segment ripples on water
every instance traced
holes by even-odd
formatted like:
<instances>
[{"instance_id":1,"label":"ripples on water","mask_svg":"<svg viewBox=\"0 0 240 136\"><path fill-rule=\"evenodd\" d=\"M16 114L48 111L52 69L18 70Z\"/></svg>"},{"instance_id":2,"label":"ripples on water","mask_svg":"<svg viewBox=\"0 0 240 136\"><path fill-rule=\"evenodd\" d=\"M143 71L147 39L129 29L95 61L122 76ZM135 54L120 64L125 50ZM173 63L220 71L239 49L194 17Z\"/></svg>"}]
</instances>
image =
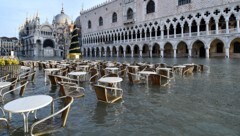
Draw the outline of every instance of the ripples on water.
<instances>
[{"instance_id":1,"label":"ripples on water","mask_svg":"<svg viewBox=\"0 0 240 136\"><path fill-rule=\"evenodd\" d=\"M239 76L240 74L239 69L240 63L239 59L164 59L151 58L137 59L127 58L123 59L109 58L101 58L101 59L121 61L122 62L144 61L152 63L158 63L163 62L170 64L198 63L210 66L210 72L201 73L197 73L189 77L183 77L176 75L170 86L162 87L157 87L147 86L143 84L133 85L129 84L127 77L121 85L124 91L123 100L113 104L106 104L97 101L94 90L86 82L82 85L86 91L85 98L75 99L71 109L67 124L68 125L59 132L52 135L56 135L104 135L150 135L173 136L197 136L201 135L208 136L240 136L240 107L239 109L240 100L239 84L240 80ZM59 88L52 88L48 85L44 84L43 73L39 72L37 80L37 84L27 86L34 89L27 91L26 96L36 94L50 94L56 97ZM22 116L18 114L14 114L11 124L15 130L10 132L13 135L21 135L23 130L22 125ZM8 135L10 134L1 128L0 135ZM47 113L43 108L38 114L40 116ZM34 118L30 116L30 123Z\"/></svg>"}]
</instances>

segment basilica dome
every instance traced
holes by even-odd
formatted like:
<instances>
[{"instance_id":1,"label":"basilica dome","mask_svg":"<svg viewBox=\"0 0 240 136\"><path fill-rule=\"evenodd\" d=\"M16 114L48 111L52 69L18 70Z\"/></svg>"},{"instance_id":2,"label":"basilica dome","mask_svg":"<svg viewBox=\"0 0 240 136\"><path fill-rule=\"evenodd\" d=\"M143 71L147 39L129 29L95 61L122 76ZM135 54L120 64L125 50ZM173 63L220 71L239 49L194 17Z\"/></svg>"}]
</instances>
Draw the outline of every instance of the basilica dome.
<instances>
[{"instance_id":1,"label":"basilica dome","mask_svg":"<svg viewBox=\"0 0 240 136\"><path fill-rule=\"evenodd\" d=\"M59 14L54 17L54 22L57 24L65 24L67 20L68 25L69 24L71 23L71 18L67 15L65 14L63 9L62 9L60 14Z\"/></svg>"},{"instance_id":2,"label":"basilica dome","mask_svg":"<svg viewBox=\"0 0 240 136\"><path fill-rule=\"evenodd\" d=\"M75 21L74 23L79 29L81 27L80 16L78 16Z\"/></svg>"}]
</instances>

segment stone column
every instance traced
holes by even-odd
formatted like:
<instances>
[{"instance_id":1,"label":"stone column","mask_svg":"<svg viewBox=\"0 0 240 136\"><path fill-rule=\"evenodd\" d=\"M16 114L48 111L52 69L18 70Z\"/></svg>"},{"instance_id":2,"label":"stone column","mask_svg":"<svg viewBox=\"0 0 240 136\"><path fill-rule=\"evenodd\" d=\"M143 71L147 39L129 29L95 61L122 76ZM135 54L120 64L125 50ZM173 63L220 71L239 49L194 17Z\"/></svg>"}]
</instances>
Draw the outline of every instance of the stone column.
<instances>
[{"instance_id":1,"label":"stone column","mask_svg":"<svg viewBox=\"0 0 240 136\"><path fill-rule=\"evenodd\" d=\"M157 40L157 28L155 31L155 40Z\"/></svg>"},{"instance_id":2,"label":"stone column","mask_svg":"<svg viewBox=\"0 0 240 136\"><path fill-rule=\"evenodd\" d=\"M101 49L99 52L99 57L101 57Z\"/></svg>"},{"instance_id":3,"label":"stone column","mask_svg":"<svg viewBox=\"0 0 240 136\"><path fill-rule=\"evenodd\" d=\"M173 49L174 51L174 57L175 59L177 55L176 50L177 49Z\"/></svg>"},{"instance_id":4,"label":"stone column","mask_svg":"<svg viewBox=\"0 0 240 136\"><path fill-rule=\"evenodd\" d=\"M126 37L125 33L123 37L124 39L123 38L124 42L125 44Z\"/></svg>"},{"instance_id":5,"label":"stone column","mask_svg":"<svg viewBox=\"0 0 240 136\"><path fill-rule=\"evenodd\" d=\"M237 19L237 31L239 34L240 30L239 27L240 29L239 24L239 19Z\"/></svg>"},{"instance_id":6,"label":"stone column","mask_svg":"<svg viewBox=\"0 0 240 136\"><path fill-rule=\"evenodd\" d=\"M161 29L161 39L164 39L164 31L165 30Z\"/></svg>"},{"instance_id":7,"label":"stone column","mask_svg":"<svg viewBox=\"0 0 240 136\"><path fill-rule=\"evenodd\" d=\"M226 20L226 33L229 34L229 22L230 21Z\"/></svg>"},{"instance_id":8,"label":"stone column","mask_svg":"<svg viewBox=\"0 0 240 136\"><path fill-rule=\"evenodd\" d=\"M163 59L164 55L164 50L161 50L161 56Z\"/></svg>"},{"instance_id":9,"label":"stone column","mask_svg":"<svg viewBox=\"0 0 240 136\"><path fill-rule=\"evenodd\" d=\"M206 50L206 58L209 58L209 48L204 49Z\"/></svg>"},{"instance_id":10,"label":"stone column","mask_svg":"<svg viewBox=\"0 0 240 136\"><path fill-rule=\"evenodd\" d=\"M117 57L119 57L119 49L117 49Z\"/></svg>"},{"instance_id":11,"label":"stone column","mask_svg":"<svg viewBox=\"0 0 240 136\"><path fill-rule=\"evenodd\" d=\"M200 36L200 24L197 24L197 36Z\"/></svg>"},{"instance_id":12,"label":"stone column","mask_svg":"<svg viewBox=\"0 0 240 136\"><path fill-rule=\"evenodd\" d=\"M139 50L140 56L141 58L142 56L142 50Z\"/></svg>"},{"instance_id":13,"label":"stone column","mask_svg":"<svg viewBox=\"0 0 240 136\"><path fill-rule=\"evenodd\" d=\"M169 28L167 28L167 39L169 39Z\"/></svg>"},{"instance_id":14,"label":"stone column","mask_svg":"<svg viewBox=\"0 0 240 136\"><path fill-rule=\"evenodd\" d=\"M207 22L206 25L206 35L209 35L209 22Z\"/></svg>"},{"instance_id":15,"label":"stone column","mask_svg":"<svg viewBox=\"0 0 240 136\"><path fill-rule=\"evenodd\" d=\"M192 36L191 31L191 25L189 25L189 37L191 37Z\"/></svg>"},{"instance_id":16,"label":"stone column","mask_svg":"<svg viewBox=\"0 0 240 136\"><path fill-rule=\"evenodd\" d=\"M126 57L126 50L124 50L123 53L124 53L124 57Z\"/></svg>"},{"instance_id":17,"label":"stone column","mask_svg":"<svg viewBox=\"0 0 240 136\"><path fill-rule=\"evenodd\" d=\"M218 30L219 25L218 21L215 21L215 23L216 29L215 27L216 31L216 34L220 33L219 32L219 28Z\"/></svg>"},{"instance_id":18,"label":"stone column","mask_svg":"<svg viewBox=\"0 0 240 136\"><path fill-rule=\"evenodd\" d=\"M110 56L113 57L113 53L111 49L110 54Z\"/></svg>"},{"instance_id":19,"label":"stone column","mask_svg":"<svg viewBox=\"0 0 240 136\"><path fill-rule=\"evenodd\" d=\"M176 38L176 26L174 26L174 38Z\"/></svg>"},{"instance_id":20,"label":"stone column","mask_svg":"<svg viewBox=\"0 0 240 136\"><path fill-rule=\"evenodd\" d=\"M97 57L97 52L95 48L94 53L95 51L95 57Z\"/></svg>"},{"instance_id":21,"label":"stone column","mask_svg":"<svg viewBox=\"0 0 240 136\"><path fill-rule=\"evenodd\" d=\"M229 58L229 47L226 47L225 50L226 54L225 52L226 58Z\"/></svg>"},{"instance_id":22,"label":"stone column","mask_svg":"<svg viewBox=\"0 0 240 136\"><path fill-rule=\"evenodd\" d=\"M135 51L131 50L131 55L132 59L134 56L134 52Z\"/></svg>"},{"instance_id":23,"label":"stone column","mask_svg":"<svg viewBox=\"0 0 240 136\"><path fill-rule=\"evenodd\" d=\"M127 38L128 44L130 40L130 35L128 33Z\"/></svg>"},{"instance_id":24,"label":"stone column","mask_svg":"<svg viewBox=\"0 0 240 136\"><path fill-rule=\"evenodd\" d=\"M145 41L147 41L147 31L145 31Z\"/></svg>"},{"instance_id":25,"label":"stone column","mask_svg":"<svg viewBox=\"0 0 240 136\"><path fill-rule=\"evenodd\" d=\"M153 49L149 50L150 56L151 59L152 57L152 50Z\"/></svg>"},{"instance_id":26,"label":"stone column","mask_svg":"<svg viewBox=\"0 0 240 136\"><path fill-rule=\"evenodd\" d=\"M152 38L152 31L150 29L150 41Z\"/></svg>"},{"instance_id":27,"label":"stone column","mask_svg":"<svg viewBox=\"0 0 240 136\"><path fill-rule=\"evenodd\" d=\"M142 41L142 33L140 33L140 41Z\"/></svg>"},{"instance_id":28,"label":"stone column","mask_svg":"<svg viewBox=\"0 0 240 136\"><path fill-rule=\"evenodd\" d=\"M137 33L136 31L135 41L138 41Z\"/></svg>"},{"instance_id":29,"label":"stone column","mask_svg":"<svg viewBox=\"0 0 240 136\"><path fill-rule=\"evenodd\" d=\"M107 51L105 49L105 57L107 57Z\"/></svg>"},{"instance_id":30,"label":"stone column","mask_svg":"<svg viewBox=\"0 0 240 136\"><path fill-rule=\"evenodd\" d=\"M184 28L185 27L181 26L181 36L183 39L184 35Z\"/></svg>"},{"instance_id":31,"label":"stone column","mask_svg":"<svg viewBox=\"0 0 240 136\"><path fill-rule=\"evenodd\" d=\"M115 43L116 42L115 37L116 39L115 34L113 38L113 43Z\"/></svg>"},{"instance_id":32,"label":"stone column","mask_svg":"<svg viewBox=\"0 0 240 136\"><path fill-rule=\"evenodd\" d=\"M122 42L122 34L120 32L120 41L118 43Z\"/></svg>"},{"instance_id":33,"label":"stone column","mask_svg":"<svg viewBox=\"0 0 240 136\"><path fill-rule=\"evenodd\" d=\"M188 49L188 56L189 58L192 57L192 49Z\"/></svg>"},{"instance_id":34,"label":"stone column","mask_svg":"<svg viewBox=\"0 0 240 136\"><path fill-rule=\"evenodd\" d=\"M131 35L132 40L131 38L132 43L134 39L133 38L133 32Z\"/></svg>"}]
</instances>

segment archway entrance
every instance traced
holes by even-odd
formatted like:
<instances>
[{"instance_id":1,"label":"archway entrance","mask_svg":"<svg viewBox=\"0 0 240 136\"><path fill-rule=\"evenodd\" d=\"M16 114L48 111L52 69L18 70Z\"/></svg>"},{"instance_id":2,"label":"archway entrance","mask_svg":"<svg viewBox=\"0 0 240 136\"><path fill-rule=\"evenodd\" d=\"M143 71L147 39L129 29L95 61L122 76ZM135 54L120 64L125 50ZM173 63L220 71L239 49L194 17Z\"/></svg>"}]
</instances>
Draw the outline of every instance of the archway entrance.
<instances>
[{"instance_id":1,"label":"archway entrance","mask_svg":"<svg viewBox=\"0 0 240 136\"><path fill-rule=\"evenodd\" d=\"M150 56L149 53L149 49L148 45L144 44L146 45L143 45L142 52L142 56L145 57L149 57Z\"/></svg>"},{"instance_id":2,"label":"archway entrance","mask_svg":"<svg viewBox=\"0 0 240 136\"><path fill-rule=\"evenodd\" d=\"M156 45L155 43L152 49L152 56L155 57L160 57L160 45L156 43Z\"/></svg>"},{"instance_id":3,"label":"archway entrance","mask_svg":"<svg viewBox=\"0 0 240 136\"><path fill-rule=\"evenodd\" d=\"M120 46L119 49L119 57L123 57L124 51L122 46Z\"/></svg>"},{"instance_id":4,"label":"archway entrance","mask_svg":"<svg viewBox=\"0 0 240 136\"><path fill-rule=\"evenodd\" d=\"M231 42L229 51L231 59L232 58L240 58L240 38L235 38L237 39L232 40L232 42Z\"/></svg>"},{"instance_id":5,"label":"archway entrance","mask_svg":"<svg viewBox=\"0 0 240 136\"><path fill-rule=\"evenodd\" d=\"M126 57L129 56L131 56L131 47L128 45L127 44L126 51Z\"/></svg>"},{"instance_id":6,"label":"archway entrance","mask_svg":"<svg viewBox=\"0 0 240 136\"><path fill-rule=\"evenodd\" d=\"M206 56L206 52L205 47L203 42L198 40L199 41L194 42L193 46L192 47L192 57L195 57L200 58L198 57L205 58Z\"/></svg>"},{"instance_id":7,"label":"archway entrance","mask_svg":"<svg viewBox=\"0 0 240 136\"><path fill-rule=\"evenodd\" d=\"M139 49L138 45L135 45L134 48L134 56L138 57L139 55Z\"/></svg>"},{"instance_id":8,"label":"archway entrance","mask_svg":"<svg viewBox=\"0 0 240 136\"><path fill-rule=\"evenodd\" d=\"M48 39L46 39L43 43L44 52L44 56L50 56L48 57L54 56L55 52L54 54L54 42L52 40Z\"/></svg>"},{"instance_id":9,"label":"archway entrance","mask_svg":"<svg viewBox=\"0 0 240 136\"><path fill-rule=\"evenodd\" d=\"M214 39L210 45L209 53L210 57L225 57L225 51L224 44L221 40L217 39L215 39L215 41Z\"/></svg>"},{"instance_id":10,"label":"archway entrance","mask_svg":"<svg viewBox=\"0 0 240 136\"><path fill-rule=\"evenodd\" d=\"M184 42L180 42L177 46L177 57L187 57L188 55L188 48L186 43Z\"/></svg>"},{"instance_id":11,"label":"archway entrance","mask_svg":"<svg viewBox=\"0 0 240 136\"><path fill-rule=\"evenodd\" d=\"M172 44L168 43L166 43L164 47L164 57L173 57L173 48Z\"/></svg>"}]
</instances>

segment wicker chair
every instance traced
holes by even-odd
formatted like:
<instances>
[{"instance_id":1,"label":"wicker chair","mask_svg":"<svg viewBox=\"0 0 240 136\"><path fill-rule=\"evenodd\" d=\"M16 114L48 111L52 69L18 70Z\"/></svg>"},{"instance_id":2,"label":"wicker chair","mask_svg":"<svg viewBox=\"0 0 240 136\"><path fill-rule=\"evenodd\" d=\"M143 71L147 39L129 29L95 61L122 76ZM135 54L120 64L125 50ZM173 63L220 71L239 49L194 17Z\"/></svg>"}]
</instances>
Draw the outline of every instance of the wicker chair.
<instances>
[{"instance_id":1,"label":"wicker chair","mask_svg":"<svg viewBox=\"0 0 240 136\"><path fill-rule=\"evenodd\" d=\"M78 80L67 77L68 76L63 76L55 75L55 79L57 83L60 82L65 82L74 83L78 83Z\"/></svg>"},{"instance_id":2,"label":"wicker chair","mask_svg":"<svg viewBox=\"0 0 240 136\"><path fill-rule=\"evenodd\" d=\"M117 101L118 100L122 99L123 91L121 88L116 88L108 87L100 85L94 85L94 88L98 101L109 103L113 103Z\"/></svg>"},{"instance_id":3,"label":"wicker chair","mask_svg":"<svg viewBox=\"0 0 240 136\"><path fill-rule=\"evenodd\" d=\"M48 116L44 118L39 120L31 125L31 127L30 132L31 136L35 136L49 134L55 132L56 132L61 128L66 126L67 119L70 111L70 108L74 100L73 97L67 96L62 96L64 97L60 97L53 100L52 105L51 111L51 115ZM61 107L59 106L56 106L57 103L64 104L62 105L61 106L62 108L59 109L55 111L55 107Z\"/></svg>"},{"instance_id":4,"label":"wicker chair","mask_svg":"<svg viewBox=\"0 0 240 136\"><path fill-rule=\"evenodd\" d=\"M99 73L98 73L97 69L93 68L90 70L90 76L91 76L89 80L91 84L96 83L99 77Z\"/></svg>"},{"instance_id":5,"label":"wicker chair","mask_svg":"<svg viewBox=\"0 0 240 136\"><path fill-rule=\"evenodd\" d=\"M9 88L9 90L11 90L15 88L16 88L18 79L16 78L12 78L7 80L9 82L11 82L11 84Z\"/></svg>"},{"instance_id":6,"label":"wicker chair","mask_svg":"<svg viewBox=\"0 0 240 136\"><path fill-rule=\"evenodd\" d=\"M0 121L4 121L6 124L8 128L9 126L9 124L7 118L6 118L4 110L0 107L0 109L2 116L0 117Z\"/></svg>"},{"instance_id":7,"label":"wicker chair","mask_svg":"<svg viewBox=\"0 0 240 136\"><path fill-rule=\"evenodd\" d=\"M66 96L70 96L76 98L74 97L78 98L83 97L85 92L85 89L82 87L80 87L73 83L63 82L58 82L58 83L60 87L59 92L60 90L61 95Z\"/></svg>"},{"instance_id":8,"label":"wicker chair","mask_svg":"<svg viewBox=\"0 0 240 136\"><path fill-rule=\"evenodd\" d=\"M6 81L8 78L9 74L8 74L6 75L5 75L1 77L0 78L0 83L2 81Z\"/></svg>"},{"instance_id":9,"label":"wicker chair","mask_svg":"<svg viewBox=\"0 0 240 136\"><path fill-rule=\"evenodd\" d=\"M137 74L133 73L127 72L129 81L131 81L129 82L133 84L137 83L141 83L143 81L143 77Z\"/></svg>"},{"instance_id":10,"label":"wicker chair","mask_svg":"<svg viewBox=\"0 0 240 136\"><path fill-rule=\"evenodd\" d=\"M28 81L22 81L24 82L20 82L22 83L17 87L8 91L4 92L3 90L0 90L0 95L2 103L4 103L6 99L6 95L11 94L15 93L13 92L18 92L19 90L19 96L21 96L21 98L24 94L26 86L28 83ZM12 99L15 99L15 95L12 95ZM9 99L8 100L9 102Z\"/></svg>"},{"instance_id":11,"label":"wicker chair","mask_svg":"<svg viewBox=\"0 0 240 136\"><path fill-rule=\"evenodd\" d=\"M188 66L184 68L183 67L182 76L190 75L194 74L193 73L194 66Z\"/></svg>"},{"instance_id":12,"label":"wicker chair","mask_svg":"<svg viewBox=\"0 0 240 136\"><path fill-rule=\"evenodd\" d=\"M19 75L19 80L22 81L28 81L34 83L35 82L36 72L37 71L32 71L34 72L28 72L20 76Z\"/></svg>"},{"instance_id":13,"label":"wicker chair","mask_svg":"<svg viewBox=\"0 0 240 136\"><path fill-rule=\"evenodd\" d=\"M167 76L156 74L150 74L148 79L150 80L150 84L155 85L161 86L165 86L168 85L170 80L169 79Z\"/></svg>"},{"instance_id":14,"label":"wicker chair","mask_svg":"<svg viewBox=\"0 0 240 136\"><path fill-rule=\"evenodd\" d=\"M48 75L50 82L50 83L52 86L56 86L57 84L56 80L56 76L54 75Z\"/></svg>"}]
</instances>

